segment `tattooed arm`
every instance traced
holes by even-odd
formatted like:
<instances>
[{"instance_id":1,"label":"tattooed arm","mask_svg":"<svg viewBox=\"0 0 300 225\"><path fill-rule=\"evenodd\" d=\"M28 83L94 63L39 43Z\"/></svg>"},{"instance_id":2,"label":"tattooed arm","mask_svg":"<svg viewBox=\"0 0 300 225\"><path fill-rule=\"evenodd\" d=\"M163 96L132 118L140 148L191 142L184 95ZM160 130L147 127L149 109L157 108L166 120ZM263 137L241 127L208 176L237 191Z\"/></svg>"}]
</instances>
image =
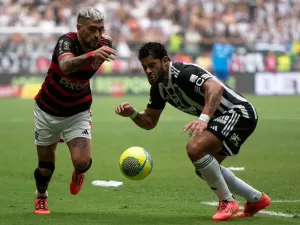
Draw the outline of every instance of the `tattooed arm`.
<instances>
[{"instance_id":1,"label":"tattooed arm","mask_svg":"<svg viewBox=\"0 0 300 225\"><path fill-rule=\"evenodd\" d=\"M224 89L216 80L210 79L203 84L202 89L204 93L205 100L205 104L202 113L207 115L211 118L220 105L223 92Z\"/></svg>"},{"instance_id":2,"label":"tattooed arm","mask_svg":"<svg viewBox=\"0 0 300 225\"><path fill-rule=\"evenodd\" d=\"M97 49L92 52L91 52L75 57L71 55L67 55L63 57L59 60L59 64L60 68L63 73L68 74L76 71L79 69L88 62L91 58L95 58L103 61L107 61L114 60L114 56L116 55L116 51L113 49L107 46L101 46L103 47Z\"/></svg>"},{"instance_id":3,"label":"tattooed arm","mask_svg":"<svg viewBox=\"0 0 300 225\"><path fill-rule=\"evenodd\" d=\"M84 54L77 57L71 56L72 55L67 55L63 57L59 60L59 66L62 72L66 74L68 74L76 71L80 69L83 65L87 63L91 57L87 54Z\"/></svg>"}]
</instances>

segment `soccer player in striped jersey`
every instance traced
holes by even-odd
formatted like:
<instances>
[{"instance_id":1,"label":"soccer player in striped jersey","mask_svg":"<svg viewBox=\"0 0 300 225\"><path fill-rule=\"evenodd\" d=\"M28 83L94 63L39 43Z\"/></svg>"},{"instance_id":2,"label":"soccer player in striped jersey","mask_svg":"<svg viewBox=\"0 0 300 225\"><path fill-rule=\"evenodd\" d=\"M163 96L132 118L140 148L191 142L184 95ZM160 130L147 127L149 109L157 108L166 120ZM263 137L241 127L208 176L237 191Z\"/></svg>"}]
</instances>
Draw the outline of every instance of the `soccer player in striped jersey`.
<instances>
[{"instance_id":1,"label":"soccer player in striped jersey","mask_svg":"<svg viewBox=\"0 0 300 225\"><path fill-rule=\"evenodd\" d=\"M257 124L258 119L256 110L248 100L225 85L214 76L204 69L197 65L183 62L171 62L164 46L159 43L151 42L144 45L140 48L138 57L151 86L149 103L143 112L137 112L135 108L128 103L123 103L118 106L115 111L118 115L125 117L130 117L137 126L149 130L154 128L158 122L161 114L167 102L176 108L181 111L199 117L184 126L184 131L189 131L189 135L192 137L186 146L187 153L195 168L197 175L204 180L217 196L219 201L219 205L212 219L217 221L228 220L233 216L240 218L252 216L261 210L271 205L271 199L264 193L258 191L238 178L228 169L220 165L225 158L229 156L237 155L242 145L255 129ZM233 197L231 193L244 197L246 200L244 211L236 215L235 214L240 210L237 202Z\"/></svg>"},{"instance_id":2,"label":"soccer player in striped jersey","mask_svg":"<svg viewBox=\"0 0 300 225\"><path fill-rule=\"evenodd\" d=\"M58 40L53 52L51 63L44 82L39 92L35 98L36 102L34 111L35 121L34 125L35 137L35 143L37 147L38 162L38 166L34 173L36 184L35 214L49 214L47 188L55 168L55 151L61 136L69 148L74 169L70 183L70 190L71 194L75 195L81 190L85 173L90 168L92 163L91 154L91 116L90 109L92 102L92 98L90 86L90 79L96 72L103 62L113 60L116 53L111 44L112 40L105 32L103 14L94 8L90 7L81 9L77 18L77 32L72 32L62 35Z\"/></svg>"}]
</instances>

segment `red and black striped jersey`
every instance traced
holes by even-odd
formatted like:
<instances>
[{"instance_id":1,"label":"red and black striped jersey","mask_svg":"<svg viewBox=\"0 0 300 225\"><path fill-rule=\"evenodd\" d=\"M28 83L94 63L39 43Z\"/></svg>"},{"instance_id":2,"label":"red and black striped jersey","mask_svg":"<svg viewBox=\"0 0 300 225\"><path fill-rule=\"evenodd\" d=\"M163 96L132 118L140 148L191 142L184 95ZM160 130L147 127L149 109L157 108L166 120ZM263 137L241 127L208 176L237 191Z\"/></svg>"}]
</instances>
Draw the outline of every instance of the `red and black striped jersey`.
<instances>
[{"instance_id":1,"label":"red and black striped jersey","mask_svg":"<svg viewBox=\"0 0 300 225\"><path fill-rule=\"evenodd\" d=\"M92 103L92 96L90 86L90 79L96 72L102 64L103 60L92 59L78 70L69 74L64 74L59 67L59 60L63 57L67 55L79 56L85 54L82 48L75 32L71 32L61 36L58 40L53 52L51 63L44 82L39 92L35 97L37 105L44 111L54 116L63 117L68 117L89 109ZM100 40L100 47L106 45L111 47L111 43L104 38Z\"/></svg>"}]
</instances>

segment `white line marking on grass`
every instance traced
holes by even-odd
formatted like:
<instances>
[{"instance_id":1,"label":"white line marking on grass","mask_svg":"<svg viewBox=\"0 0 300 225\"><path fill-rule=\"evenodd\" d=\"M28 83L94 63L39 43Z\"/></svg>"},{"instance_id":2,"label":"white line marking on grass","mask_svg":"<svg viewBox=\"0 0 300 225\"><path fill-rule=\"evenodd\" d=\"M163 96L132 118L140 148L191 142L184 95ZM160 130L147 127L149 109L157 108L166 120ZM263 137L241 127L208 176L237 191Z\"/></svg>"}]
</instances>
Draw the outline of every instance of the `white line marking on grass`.
<instances>
[{"instance_id":1,"label":"white line marking on grass","mask_svg":"<svg viewBox=\"0 0 300 225\"><path fill-rule=\"evenodd\" d=\"M281 212L269 211L263 210L258 213L263 214L264 214L272 216L276 216L281 217L291 218L295 217L294 215ZM218 202L201 202L201 204L211 206L217 206L218 204ZM243 207L240 207L240 209L243 209Z\"/></svg>"},{"instance_id":2,"label":"white line marking on grass","mask_svg":"<svg viewBox=\"0 0 300 225\"><path fill-rule=\"evenodd\" d=\"M232 171L243 171L246 169L243 167L225 167L228 169Z\"/></svg>"},{"instance_id":3,"label":"white line marking on grass","mask_svg":"<svg viewBox=\"0 0 300 225\"><path fill-rule=\"evenodd\" d=\"M272 200L272 203L300 203L300 200Z\"/></svg>"}]
</instances>

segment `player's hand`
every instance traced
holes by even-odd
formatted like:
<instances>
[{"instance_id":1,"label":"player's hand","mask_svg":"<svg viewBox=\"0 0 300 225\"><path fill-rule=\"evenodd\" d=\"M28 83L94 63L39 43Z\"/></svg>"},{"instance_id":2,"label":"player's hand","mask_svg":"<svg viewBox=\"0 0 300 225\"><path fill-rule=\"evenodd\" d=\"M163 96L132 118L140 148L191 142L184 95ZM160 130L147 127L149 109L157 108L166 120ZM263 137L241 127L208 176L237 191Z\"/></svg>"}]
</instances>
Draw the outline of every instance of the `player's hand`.
<instances>
[{"instance_id":1,"label":"player's hand","mask_svg":"<svg viewBox=\"0 0 300 225\"><path fill-rule=\"evenodd\" d=\"M125 117L130 117L135 111L135 110L129 103L125 102L121 104L115 109L115 113L118 115Z\"/></svg>"},{"instance_id":2,"label":"player's hand","mask_svg":"<svg viewBox=\"0 0 300 225\"><path fill-rule=\"evenodd\" d=\"M108 33L104 32L103 31L102 37L108 40L112 43L112 38Z\"/></svg>"},{"instance_id":3,"label":"player's hand","mask_svg":"<svg viewBox=\"0 0 300 225\"><path fill-rule=\"evenodd\" d=\"M93 51L93 57L96 58L100 59L104 61L107 61L114 60L116 55L116 51L113 49L107 46L103 46L99 48L98 49Z\"/></svg>"},{"instance_id":4,"label":"player's hand","mask_svg":"<svg viewBox=\"0 0 300 225\"><path fill-rule=\"evenodd\" d=\"M189 136L193 137L197 135L201 135L203 131L207 128L207 122L206 122L202 120L194 120L196 121L192 121L186 125L185 124L184 131L185 132L189 130L190 130L189 135Z\"/></svg>"}]
</instances>

